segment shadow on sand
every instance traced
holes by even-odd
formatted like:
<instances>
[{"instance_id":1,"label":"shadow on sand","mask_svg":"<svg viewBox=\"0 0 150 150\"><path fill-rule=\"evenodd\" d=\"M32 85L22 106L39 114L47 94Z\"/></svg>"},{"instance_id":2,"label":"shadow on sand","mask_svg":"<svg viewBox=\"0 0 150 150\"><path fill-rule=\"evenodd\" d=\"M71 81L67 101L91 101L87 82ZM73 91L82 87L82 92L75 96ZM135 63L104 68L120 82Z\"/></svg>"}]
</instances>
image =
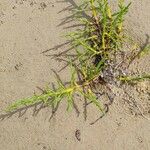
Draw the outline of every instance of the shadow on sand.
<instances>
[{"instance_id":1,"label":"shadow on sand","mask_svg":"<svg viewBox=\"0 0 150 150\"><path fill-rule=\"evenodd\" d=\"M64 43L54 46L54 47L47 50L42 51L41 54L47 57L51 57L53 59L62 61L66 62L66 65L64 67L60 68L59 72L63 70L69 65L67 60L64 58L71 57L73 61L76 61L77 58L75 54L67 54L75 47L73 47L69 44L73 41L69 40ZM18 114L18 117L22 117L27 111L29 109L33 109L33 114L31 115L35 116L43 109L50 106L45 105L43 102L40 102L33 105L21 108L9 113L4 114L0 115L0 120L2 120L7 119L11 117L15 114ZM71 11L75 9L80 9L80 6L76 4L77 3L73 0L66 0L62 1L57 1L57 3L68 3L66 4L70 6L65 6L67 7L63 9L58 12L58 14L67 11ZM56 27L63 26L69 23L74 22L74 15L70 15L62 19L60 23ZM133 60L137 57L142 50L146 48L149 43L149 35L146 35L147 38L144 44L142 45L138 54L134 56ZM87 102L86 98L84 98L84 105L83 103L84 111L84 118L86 121L87 117L87 107L90 103ZM55 114L59 106L59 103L56 108L52 108L51 116L50 116L49 120L51 120ZM69 48L64 50L63 52L52 54L54 50L56 52L57 50L62 49L67 45ZM76 113L78 117L80 113L77 106L74 102L73 104L74 108ZM81 24L76 24L74 25L63 28L65 29L78 27L83 25ZM88 18L86 19L91 19L91 17L84 12L82 12L83 17ZM99 120L104 116L100 116L100 117L91 123L92 126L94 124ZM59 78L59 75L55 72L57 71L53 70L54 74ZM38 89L39 89L44 93L45 91L38 87ZM54 90L55 88L54 84L53 83L52 86ZM109 108L106 105L107 109L107 113Z\"/></svg>"}]
</instances>

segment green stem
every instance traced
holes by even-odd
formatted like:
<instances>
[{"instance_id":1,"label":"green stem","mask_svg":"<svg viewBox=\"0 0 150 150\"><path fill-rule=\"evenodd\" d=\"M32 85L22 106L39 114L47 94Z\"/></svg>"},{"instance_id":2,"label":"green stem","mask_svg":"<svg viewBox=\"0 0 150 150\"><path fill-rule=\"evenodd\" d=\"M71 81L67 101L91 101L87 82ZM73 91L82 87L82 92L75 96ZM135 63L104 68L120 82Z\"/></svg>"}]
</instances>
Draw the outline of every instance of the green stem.
<instances>
[{"instance_id":1,"label":"green stem","mask_svg":"<svg viewBox=\"0 0 150 150\"><path fill-rule=\"evenodd\" d=\"M131 77L133 76L120 77L119 79L122 81L137 81L146 79L150 79L150 75L141 75L143 76Z\"/></svg>"}]
</instances>

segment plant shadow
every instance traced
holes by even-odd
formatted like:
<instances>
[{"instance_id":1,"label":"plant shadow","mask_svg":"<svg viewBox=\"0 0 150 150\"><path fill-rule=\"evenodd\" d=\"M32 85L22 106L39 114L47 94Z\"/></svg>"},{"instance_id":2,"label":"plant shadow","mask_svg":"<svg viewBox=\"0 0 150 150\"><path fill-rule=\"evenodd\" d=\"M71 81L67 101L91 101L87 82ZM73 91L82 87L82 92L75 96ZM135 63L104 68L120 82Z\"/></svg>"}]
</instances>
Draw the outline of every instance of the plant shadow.
<instances>
[{"instance_id":1,"label":"plant shadow","mask_svg":"<svg viewBox=\"0 0 150 150\"><path fill-rule=\"evenodd\" d=\"M71 46L72 39L67 41L61 44L55 46L49 49L43 51L40 53L47 57L51 57L51 58L56 60L63 61L66 63L58 72L62 71L63 70L67 67L69 66L69 62L66 59L66 58L71 57L73 62L77 60L77 55L75 54L67 54L75 47ZM21 108L9 113L4 114L0 115L0 120L3 120L11 117L16 114L18 114L18 117L22 117L27 111L29 109L33 109L33 114L31 115L35 116L43 109L50 106L44 104L43 102L39 102L41 103L36 103L36 104ZM57 3L69 3L70 5L63 9L58 12L58 14L63 12L66 11L71 11L75 9L80 9L80 7L76 4L74 0L66 0L62 1L57 1ZM56 26L64 26L73 22L74 22L74 15L70 15L62 19L60 23ZM89 104L85 96L84 99L84 105L83 103L84 109L84 119L87 120L87 107L90 103ZM50 120L53 118L57 111L59 106L59 103L55 109L52 105L52 111L49 120ZM80 113L80 112L75 102L73 100L73 106L77 115L78 117ZM141 50L145 48L149 43L149 37L150 36L146 35L147 37L146 42L141 46ZM64 27L64 29L74 28L77 27L82 26L82 24L75 24L70 26ZM61 52L52 54L53 51L57 51L60 49L65 49L63 48L67 45L70 47ZM104 115L100 115L100 117L91 123L89 124L91 125L95 124L98 121L102 118L103 118ZM92 18L83 11L82 13L83 17L88 18L86 19L90 19ZM55 70L52 70L57 78L59 78L59 80L61 80L58 74ZM82 81L79 74L78 76L79 82L83 82ZM106 104L106 112L108 112L109 108ZM55 86L52 82L52 86L55 91ZM39 89L44 93L45 91L38 87L38 89ZM69 83L64 83L67 84ZM109 99L111 99L110 97ZM111 101L113 101L112 99ZM83 90L84 92L84 89Z\"/></svg>"},{"instance_id":2,"label":"plant shadow","mask_svg":"<svg viewBox=\"0 0 150 150\"><path fill-rule=\"evenodd\" d=\"M32 116L34 117L38 115L40 111L50 106L47 105L43 103L45 102L40 101L42 102L39 102L35 104L23 107L18 109L11 112L7 112L3 114L0 115L0 120L3 121L4 119L8 119L13 116L17 114L18 114L18 118L22 117L29 109L33 109L33 111ZM51 107L52 111L49 119L50 121L55 114L57 110L58 106L55 108ZM41 93L45 93L45 92L42 88L38 87L36 88L39 89L41 91L43 92Z\"/></svg>"},{"instance_id":3,"label":"plant shadow","mask_svg":"<svg viewBox=\"0 0 150 150\"><path fill-rule=\"evenodd\" d=\"M50 109L51 107L51 113L49 119L50 122L51 120L55 115L59 107L59 104L61 103L56 104L58 105L54 107L53 105L50 106L41 101L41 102L36 103L32 105L26 106L18 109L11 112L7 112L2 114L0 114L0 121L2 121L6 119L8 119L17 114L18 114L18 118L23 117L28 110L31 109L33 110L32 116L35 117L39 114L40 111L44 109L49 107ZM73 100L73 107L75 111L75 112L77 115L78 118L80 113L80 112L75 102ZM59 76L55 70L52 70L56 77L61 80ZM47 93L46 92L46 91L39 87L36 88L39 89L42 93L43 94ZM51 86L53 90L56 90L55 85L54 83L51 83ZM50 98L49 100L51 100Z\"/></svg>"},{"instance_id":4,"label":"plant shadow","mask_svg":"<svg viewBox=\"0 0 150 150\"><path fill-rule=\"evenodd\" d=\"M29 109L33 109L32 117L33 116L37 116L41 110L49 106L44 104L43 102L41 102L28 106L23 107L11 112L7 112L3 114L0 115L0 120L8 119L17 114L18 114L18 118L22 117ZM47 50L41 52L43 55L51 57L60 61L66 61L57 57L59 57L64 55L65 57L67 53L68 52L74 48L72 47L71 47L62 52L58 54L47 54L47 53L55 50L55 51L59 49L59 48L63 48L64 46L68 45L73 41L67 41L63 43L55 46L54 47ZM78 7L74 1L70 0L65 0L67 1L57 1L57 3L64 3L69 2L71 5L59 11L58 14L59 14L65 11L71 11L73 9ZM59 26L57 27L62 26L74 20L70 19L73 18L73 15L70 15L70 16L63 18L60 24L56 25ZM59 106L59 104L54 108L55 107L51 106L52 111L49 120L51 120L54 116ZM73 102L73 106L77 115L78 117L80 113L75 102ZM38 87L37 88L43 93L45 92L42 88ZM74 26L66 27L67 28L72 28L81 25L72 25ZM57 77L59 77L56 71L52 70ZM60 71L64 69L69 65L67 63L67 65L63 67ZM52 82L52 88L55 89L55 86ZM73 54L72 57L74 57ZM67 55L70 56L72 55Z\"/></svg>"}]
</instances>

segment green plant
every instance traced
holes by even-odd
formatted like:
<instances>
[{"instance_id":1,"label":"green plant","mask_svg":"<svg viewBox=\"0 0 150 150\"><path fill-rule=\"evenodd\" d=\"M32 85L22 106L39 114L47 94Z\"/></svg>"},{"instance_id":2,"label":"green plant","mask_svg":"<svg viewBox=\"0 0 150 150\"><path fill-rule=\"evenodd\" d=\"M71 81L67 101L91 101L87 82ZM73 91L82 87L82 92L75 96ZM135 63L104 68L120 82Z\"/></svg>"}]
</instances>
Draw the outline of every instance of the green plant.
<instances>
[{"instance_id":1,"label":"green plant","mask_svg":"<svg viewBox=\"0 0 150 150\"><path fill-rule=\"evenodd\" d=\"M122 81L129 82L137 82L142 81L148 79L150 79L150 75L148 74L144 74L146 75L141 75L137 76L133 77L135 76L128 76L120 77L121 82Z\"/></svg>"},{"instance_id":2,"label":"green plant","mask_svg":"<svg viewBox=\"0 0 150 150\"><path fill-rule=\"evenodd\" d=\"M70 110L72 108L74 95L77 93L84 97L97 106L100 111L105 115L105 105L101 104L93 90L91 86L97 82L103 84L107 83L107 74L109 74L109 68L115 72L116 66L113 65L116 60L118 54L122 52L122 46L124 42L125 37L123 33L123 26L124 18L128 10L131 3L125 5L123 0L119 0L118 5L118 11L113 13L107 0L85 0L73 13L77 20L79 20L83 25L83 27L67 35L67 37L71 38L72 43L71 43L75 50L77 55L76 59L77 61L75 62L69 58L69 63L71 67L71 75L70 84L64 85L62 81L56 76L57 84L57 89L54 90L50 88L45 89L45 92L41 95L35 95L32 97L19 100L10 105L7 109L8 113L22 107L32 105L37 103L42 102L48 105L52 105L54 108L64 99L66 99L68 105L67 110ZM135 79L131 77L123 77L119 79L128 81ZM118 79L119 73L116 78L113 73L113 80L114 78ZM88 15L83 15L83 12L87 14Z\"/></svg>"}]
</instances>

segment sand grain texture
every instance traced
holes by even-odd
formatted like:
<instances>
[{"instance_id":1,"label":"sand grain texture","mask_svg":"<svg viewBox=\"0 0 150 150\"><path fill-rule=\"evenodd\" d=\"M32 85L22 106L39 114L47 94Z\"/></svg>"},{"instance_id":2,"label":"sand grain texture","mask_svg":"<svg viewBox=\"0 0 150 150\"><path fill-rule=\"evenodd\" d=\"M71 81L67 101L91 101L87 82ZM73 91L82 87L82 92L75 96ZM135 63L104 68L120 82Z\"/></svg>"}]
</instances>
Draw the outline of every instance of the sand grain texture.
<instances>
[{"instance_id":1,"label":"sand grain texture","mask_svg":"<svg viewBox=\"0 0 150 150\"><path fill-rule=\"evenodd\" d=\"M41 92L35 87L43 87L54 81L54 76L51 69L58 71L65 65L61 62L57 61L46 55L53 54L57 52L61 52L67 47L65 46L59 48L55 46L65 42L65 38L60 37L65 33L70 31L72 29L64 28L73 23L66 24L64 20L70 14L64 8L76 3L72 0L68 0L68 2L59 2L55 0L1 0L0 3L0 97L0 113L12 102L18 99L30 96L35 92ZM0 122L0 150L150 150L150 122L141 116L138 115L132 106L123 102L123 95L121 89L120 91L116 91L118 95L110 109L109 113L105 117L95 124L91 126L90 123L99 117L98 111L91 105L88 106L87 121L84 121L82 103L78 98L77 101L80 112L79 118L74 110L70 113L66 113L66 105L65 100L60 106L55 116L49 121L51 114L51 108L45 108L40 111L37 116L32 116L33 112L33 109L29 109L23 116L18 118L18 113L17 113L11 117ZM150 36L150 0L145 0L141 1L133 0L131 8L126 20L127 28L132 34L134 38L142 43L144 43L146 39L146 35ZM140 61L135 62L131 68L139 68L138 72L150 72L150 57L147 56ZM148 94L143 94L142 92L141 97L138 101L140 106L141 98L146 105L143 106L146 113L150 106ZM133 92L139 99L139 91L149 91L149 83L145 83L146 85L141 90L141 85L131 91L131 96ZM65 70L60 73L63 81L67 81L69 76L69 71ZM56 47L52 50L42 55L42 52L54 47ZM78 131L78 135L80 139L79 141L76 137L76 131Z\"/></svg>"}]
</instances>

